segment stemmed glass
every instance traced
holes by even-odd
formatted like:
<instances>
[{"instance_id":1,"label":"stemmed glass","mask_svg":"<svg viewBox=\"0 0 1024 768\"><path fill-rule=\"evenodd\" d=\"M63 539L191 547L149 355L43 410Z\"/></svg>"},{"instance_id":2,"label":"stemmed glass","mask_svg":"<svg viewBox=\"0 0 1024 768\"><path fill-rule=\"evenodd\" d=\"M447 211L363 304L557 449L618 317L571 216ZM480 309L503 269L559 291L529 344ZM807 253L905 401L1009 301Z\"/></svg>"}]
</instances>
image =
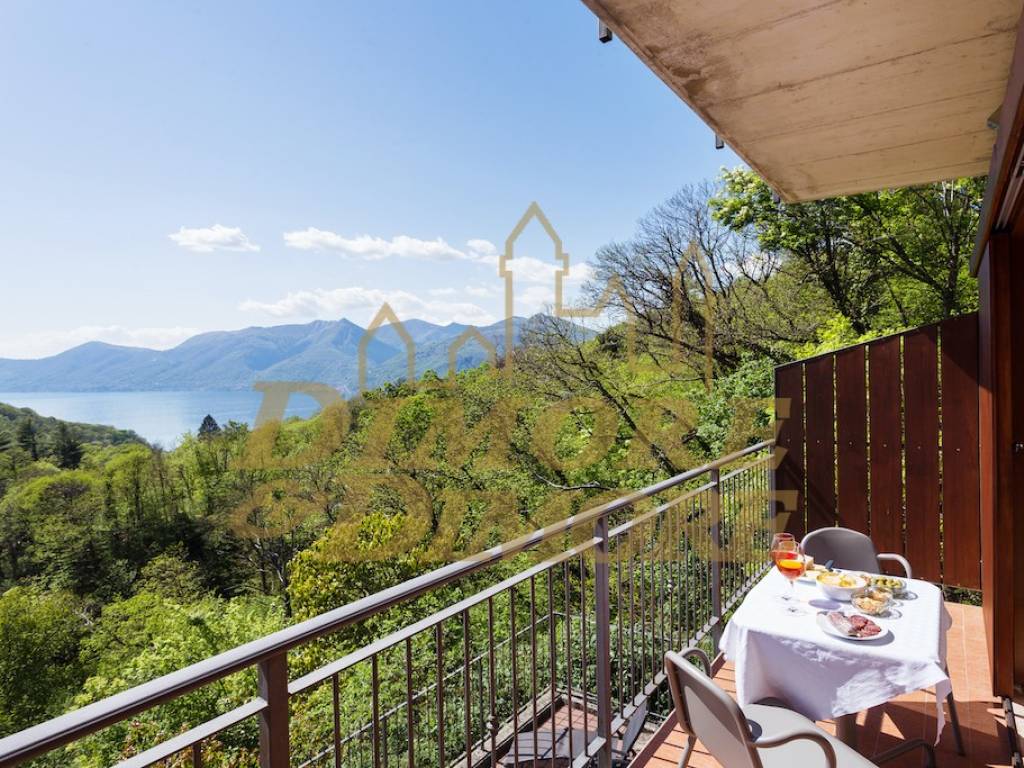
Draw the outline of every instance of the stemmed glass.
<instances>
[{"instance_id":1,"label":"stemmed glass","mask_svg":"<svg viewBox=\"0 0 1024 768\"><path fill-rule=\"evenodd\" d=\"M788 593L779 597L785 606L785 613L793 616L802 615L806 613L795 596L795 580L803 575L806 570L806 561L801 547L793 538L777 540L773 545L772 558L779 572L788 580L790 585Z\"/></svg>"},{"instance_id":2,"label":"stemmed glass","mask_svg":"<svg viewBox=\"0 0 1024 768\"><path fill-rule=\"evenodd\" d=\"M786 532L779 532L774 534L770 551L774 552L777 548L777 545L782 541L795 541L793 534Z\"/></svg>"}]
</instances>

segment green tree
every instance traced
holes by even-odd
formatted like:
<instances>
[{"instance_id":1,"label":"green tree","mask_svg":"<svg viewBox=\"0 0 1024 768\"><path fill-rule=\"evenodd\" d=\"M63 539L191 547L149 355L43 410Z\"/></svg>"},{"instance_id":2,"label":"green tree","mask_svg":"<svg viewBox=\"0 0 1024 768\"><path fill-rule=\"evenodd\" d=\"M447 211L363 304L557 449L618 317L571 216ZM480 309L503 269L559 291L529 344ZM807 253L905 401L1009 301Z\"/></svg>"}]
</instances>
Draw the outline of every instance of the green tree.
<instances>
[{"instance_id":1,"label":"green tree","mask_svg":"<svg viewBox=\"0 0 1024 768\"><path fill-rule=\"evenodd\" d=\"M684 187L644 215L630 238L600 246L593 259L594 275L584 292L591 307L606 301L624 322L635 327L634 339L626 340L657 361L678 360L680 351L698 375L704 375L704 361L709 352L719 370L732 370L747 353L779 357L779 345L802 341L814 328L819 297L794 288L791 281L779 280L781 255L759 247L750 230L716 218L712 203L721 191L709 182Z\"/></svg>"},{"instance_id":2,"label":"green tree","mask_svg":"<svg viewBox=\"0 0 1024 768\"><path fill-rule=\"evenodd\" d=\"M198 565L194 562L186 560L183 546L178 545L152 559L142 568L134 587L136 593L151 593L178 603L186 604L198 601L205 593L202 574Z\"/></svg>"},{"instance_id":3,"label":"green tree","mask_svg":"<svg viewBox=\"0 0 1024 768\"><path fill-rule=\"evenodd\" d=\"M41 476L21 483L6 495L0 508L8 542L13 546L7 557L21 576L40 576L50 585L82 595L97 593L108 596L117 594L124 586L126 575L113 557L111 532L104 518L102 482L94 475L82 470L70 470Z\"/></svg>"},{"instance_id":4,"label":"green tree","mask_svg":"<svg viewBox=\"0 0 1024 768\"><path fill-rule=\"evenodd\" d=\"M896 323L904 326L920 324L977 309L977 285L969 273L969 261L973 248L985 183L984 176L877 192L853 197L861 212L853 234L859 246L885 267L888 292L897 314Z\"/></svg>"},{"instance_id":5,"label":"green tree","mask_svg":"<svg viewBox=\"0 0 1024 768\"><path fill-rule=\"evenodd\" d=\"M31 587L13 587L0 596L0 734L6 735L61 713L84 677L78 660L79 644L85 630L85 624L73 595L60 592L47 592Z\"/></svg>"},{"instance_id":6,"label":"green tree","mask_svg":"<svg viewBox=\"0 0 1024 768\"><path fill-rule=\"evenodd\" d=\"M136 541L142 538L146 529L145 520L152 507L154 486L153 481L153 452L146 445L134 445L118 452L106 465L106 475L112 494L119 523L125 527L129 536Z\"/></svg>"},{"instance_id":7,"label":"green tree","mask_svg":"<svg viewBox=\"0 0 1024 768\"><path fill-rule=\"evenodd\" d=\"M854 197L839 197L804 203L784 204L776 201L773 191L758 174L742 169L723 172L724 191L711 204L717 220L738 231L753 231L763 251L788 255L826 291L837 311L846 316L859 334L868 330L871 317L881 308L884 292L884 274L876 260L858 247L851 233L862 211Z\"/></svg>"},{"instance_id":8,"label":"green tree","mask_svg":"<svg viewBox=\"0 0 1024 768\"><path fill-rule=\"evenodd\" d=\"M215 419L209 414L207 414L202 421L198 431L198 436L202 439L209 439L216 435L220 434L221 428Z\"/></svg>"},{"instance_id":9,"label":"green tree","mask_svg":"<svg viewBox=\"0 0 1024 768\"><path fill-rule=\"evenodd\" d=\"M16 430L16 438L19 446L29 454L33 461L37 461L39 457L38 429L34 421L31 417L24 417L18 424Z\"/></svg>"},{"instance_id":10,"label":"green tree","mask_svg":"<svg viewBox=\"0 0 1024 768\"><path fill-rule=\"evenodd\" d=\"M59 467L63 469L77 469L81 463L84 453L84 447L67 423L62 421L58 426L56 438L54 444L54 453Z\"/></svg>"},{"instance_id":11,"label":"green tree","mask_svg":"<svg viewBox=\"0 0 1024 768\"><path fill-rule=\"evenodd\" d=\"M753 233L763 251L785 257L780 270L820 286L858 336L883 327L901 327L934 321L974 308L973 285L968 266L984 188L984 178L962 179L926 185L791 204L777 202L770 187L753 171L737 169L723 172L723 190L711 200L715 218L735 231Z\"/></svg>"}]
</instances>

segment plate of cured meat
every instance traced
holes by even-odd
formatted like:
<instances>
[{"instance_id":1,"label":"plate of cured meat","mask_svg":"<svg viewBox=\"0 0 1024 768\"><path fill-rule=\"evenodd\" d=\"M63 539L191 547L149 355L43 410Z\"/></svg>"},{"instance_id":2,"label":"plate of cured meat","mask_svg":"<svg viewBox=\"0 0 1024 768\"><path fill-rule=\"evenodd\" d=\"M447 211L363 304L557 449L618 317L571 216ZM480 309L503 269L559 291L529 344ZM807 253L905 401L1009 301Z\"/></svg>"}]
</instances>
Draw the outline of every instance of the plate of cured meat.
<instances>
[{"instance_id":1,"label":"plate of cured meat","mask_svg":"<svg viewBox=\"0 0 1024 768\"><path fill-rule=\"evenodd\" d=\"M885 637L890 634L890 630L882 627L866 616L838 611L822 611L817 614L817 622L819 627L828 634L847 640L860 641L877 640Z\"/></svg>"}]
</instances>

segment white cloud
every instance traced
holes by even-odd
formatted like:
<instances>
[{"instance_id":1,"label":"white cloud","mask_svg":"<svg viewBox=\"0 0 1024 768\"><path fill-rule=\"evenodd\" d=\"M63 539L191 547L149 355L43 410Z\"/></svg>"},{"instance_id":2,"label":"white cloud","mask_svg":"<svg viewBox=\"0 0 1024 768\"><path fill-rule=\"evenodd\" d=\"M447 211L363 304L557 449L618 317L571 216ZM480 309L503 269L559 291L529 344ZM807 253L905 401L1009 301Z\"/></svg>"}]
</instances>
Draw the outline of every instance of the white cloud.
<instances>
[{"instance_id":1,"label":"white cloud","mask_svg":"<svg viewBox=\"0 0 1024 768\"><path fill-rule=\"evenodd\" d=\"M498 319L489 312L474 303L431 299L426 300L406 291L374 289L354 286L329 290L319 289L294 291L275 301L267 302L247 300L240 305L240 310L264 313L276 318L311 319L334 319L345 317L355 322L364 324L370 320L384 302L388 302L401 319L420 319L439 324L454 322L479 325L491 324Z\"/></svg>"},{"instance_id":2,"label":"white cloud","mask_svg":"<svg viewBox=\"0 0 1024 768\"><path fill-rule=\"evenodd\" d=\"M439 237L433 240L425 240L403 235L395 236L389 240L368 235L347 238L336 233L311 227L304 230L287 232L283 235L286 246L301 250L331 250L345 255L368 260L378 260L394 257L440 261L476 259L475 251L461 251Z\"/></svg>"},{"instance_id":3,"label":"white cloud","mask_svg":"<svg viewBox=\"0 0 1024 768\"><path fill-rule=\"evenodd\" d=\"M0 357L17 358L38 358L52 355L90 341L99 341L118 345L144 347L156 349L166 349L176 346L186 339L199 333L199 329L187 327L152 327L132 328L116 325L102 326L84 326L67 330L42 331L9 337L0 337Z\"/></svg>"},{"instance_id":4,"label":"white cloud","mask_svg":"<svg viewBox=\"0 0 1024 768\"><path fill-rule=\"evenodd\" d=\"M260 246L253 244L240 228L226 227L220 224L216 224L211 227L201 228L189 228L182 226L177 233L173 233L167 236L180 246L194 252L207 253L219 250L246 252L255 252L260 250Z\"/></svg>"},{"instance_id":5,"label":"white cloud","mask_svg":"<svg viewBox=\"0 0 1024 768\"><path fill-rule=\"evenodd\" d=\"M511 272L515 281L540 284L552 286L553 291L556 272L561 269L561 265L551 261L546 261L531 257L515 257L506 262L506 269ZM570 263L569 274L562 280L566 285L573 283L580 284L593 276L594 272L593 267L587 262Z\"/></svg>"},{"instance_id":6,"label":"white cloud","mask_svg":"<svg viewBox=\"0 0 1024 768\"><path fill-rule=\"evenodd\" d=\"M428 292L431 296L457 296L462 295L471 296L477 298L488 298L496 296L501 292L499 285L492 286L480 285L468 285L461 288L445 287L429 289Z\"/></svg>"},{"instance_id":7,"label":"white cloud","mask_svg":"<svg viewBox=\"0 0 1024 768\"><path fill-rule=\"evenodd\" d=\"M488 240L477 238L468 240L463 249L456 248L442 238L427 240L401 235L388 239L367 235L348 238L333 232L310 227L304 230L299 230L283 233L284 240L287 247L309 251L314 250L333 251L347 256L373 261L394 257L435 261L466 261L493 268L496 275L500 254L495 244ZM508 267L517 282L554 285L554 276L561 266L552 259L543 259L527 256L516 256L508 262ZM570 265L570 271L565 283L582 283L593 275L593 268L586 261ZM439 288L431 291L432 295L456 295L456 289ZM468 293L481 297L486 295L483 288L474 288Z\"/></svg>"},{"instance_id":8,"label":"white cloud","mask_svg":"<svg viewBox=\"0 0 1024 768\"><path fill-rule=\"evenodd\" d=\"M497 256L498 252L496 246L490 241L483 239L471 239L466 243L467 250L477 258L482 259L489 257Z\"/></svg>"}]
</instances>

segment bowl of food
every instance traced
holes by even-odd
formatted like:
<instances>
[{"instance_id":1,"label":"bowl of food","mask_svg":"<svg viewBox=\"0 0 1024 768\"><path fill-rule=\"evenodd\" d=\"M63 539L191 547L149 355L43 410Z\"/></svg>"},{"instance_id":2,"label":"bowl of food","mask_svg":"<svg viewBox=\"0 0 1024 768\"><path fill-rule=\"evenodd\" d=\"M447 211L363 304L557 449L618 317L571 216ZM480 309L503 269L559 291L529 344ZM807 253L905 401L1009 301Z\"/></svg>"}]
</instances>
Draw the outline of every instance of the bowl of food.
<instances>
[{"instance_id":1,"label":"bowl of food","mask_svg":"<svg viewBox=\"0 0 1024 768\"><path fill-rule=\"evenodd\" d=\"M860 611L871 616L879 616L887 613L893 602L893 594L890 589L872 585L857 591L851 598L851 603Z\"/></svg>"},{"instance_id":2,"label":"bowl of food","mask_svg":"<svg viewBox=\"0 0 1024 768\"><path fill-rule=\"evenodd\" d=\"M833 571L828 571L818 575L817 580L818 586L827 597L833 600L845 602L850 602L854 594L868 585L868 579L860 575Z\"/></svg>"},{"instance_id":3,"label":"bowl of food","mask_svg":"<svg viewBox=\"0 0 1024 768\"><path fill-rule=\"evenodd\" d=\"M816 582L818 576L827 571L822 565L814 563L812 560L805 557L806 563L806 567L804 575L801 578L811 583Z\"/></svg>"},{"instance_id":4,"label":"bowl of food","mask_svg":"<svg viewBox=\"0 0 1024 768\"><path fill-rule=\"evenodd\" d=\"M906 591L906 582L896 577L880 575L871 577L871 585L877 587L889 590L894 595L898 596Z\"/></svg>"}]
</instances>

